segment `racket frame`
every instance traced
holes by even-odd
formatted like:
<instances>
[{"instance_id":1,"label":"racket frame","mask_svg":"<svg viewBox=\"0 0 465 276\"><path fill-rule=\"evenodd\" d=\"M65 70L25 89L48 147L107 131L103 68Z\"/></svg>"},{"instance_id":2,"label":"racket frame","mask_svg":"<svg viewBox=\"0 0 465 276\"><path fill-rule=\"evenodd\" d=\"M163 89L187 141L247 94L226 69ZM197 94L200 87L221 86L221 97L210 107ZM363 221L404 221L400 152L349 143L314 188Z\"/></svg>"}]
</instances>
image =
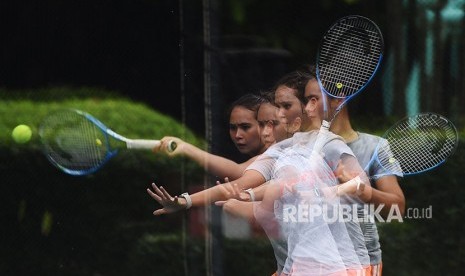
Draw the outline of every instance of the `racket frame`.
<instances>
[{"instance_id":1,"label":"racket frame","mask_svg":"<svg viewBox=\"0 0 465 276\"><path fill-rule=\"evenodd\" d=\"M88 169L78 170L68 168L62 165L58 162L46 151L44 152L48 160L58 168L64 172L71 175L78 176L88 175L97 171L118 153L119 148L111 147L111 138L124 143L127 149L136 150L143 149L150 150L159 145L160 145L160 140L134 139L130 139L117 133L109 128L103 123L89 113L76 109L63 109L70 112L74 112L78 114L89 121L101 131L105 141L100 141L106 148L106 154L99 164ZM177 146L176 142L170 140L168 146L168 151L171 152L175 150ZM38 133L42 133L42 128ZM61 112L58 110L54 112Z\"/></svg>"},{"instance_id":2,"label":"racket frame","mask_svg":"<svg viewBox=\"0 0 465 276\"><path fill-rule=\"evenodd\" d=\"M443 121L448 125L455 135L455 140L453 144L454 145L449 154L439 162L435 165L413 172L404 172L400 163L399 166L401 169L402 176L410 176L420 174L434 169L446 162L449 157L453 155L457 148L459 142L459 138L457 130L455 126L452 122L442 115L430 112L424 112L416 115L404 117L404 118L398 121L386 131L381 139L376 147L370 160L365 167L365 172L374 164L371 164L375 161L388 172L386 174L376 175L370 176L370 178L386 176L387 175L397 175L396 173L388 170L382 163L379 159L378 154L381 146L381 142L385 141L389 146L389 141L385 138L402 123L417 117L426 116L434 116Z\"/></svg>"},{"instance_id":3,"label":"racket frame","mask_svg":"<svg viewBox=\"0 0 465 276\"><path fill-rule=\"evenodd\" d=\"M337 115L344 106L354 97L364 90L371 82L379 68L381 64L383 58L384 46L384 39L382 33L376 23L369 19L365 17L358 15L350 15L341 18L331 25L331 26L326 32L318 47L316 67L316 78L319 86L322 92L322 96L324 113L324 117L320 128L318 137L313 148L312 153L316 153L320 151L324 143L324 139L321 139L320 135L326 135L329 131L332 122ZM376 65L371 75L365 83L354 93L350 95L341 97L342 96L337 96L330 93L324 88L320 72L320 60L321 50L323 47L326 36L333 30L336 25L340 24L341 21L346 20L352 18L359 18L365 20L371 24L377 31L379 35L380 43L380 52L378 60ZM329 120L328 107L328 101L327 97L330 97L340 99L344 99L335 110L331 118Z\"/></svg>"},{"instance_id":4,"label":"racket frame","mask_svg":"<svg viewBox=\"0 0 465 276\"><path fill-rule=\"evenodd\" d=\"M331 25L331 26L326 32L318 48L316 67L316 75L319 87L323 93L324 91L323 100L323 105L325 116L324 122L325 121L329 124L322 124L322 128L329 128L333 119L334 119L347 102L364 90L371 82L379 68L381 64L383 58L384 48L384 39L381 31L375 22L368 18L363 16L357 15L350 15L341 18ZM365 83L354 93L348 96L340 96L334 95L329 92L324 88L321 77L320 70L320 64L321 50L323 47L324 42L329 33L333 30L335 26L339 25L342 21L347 20L353 18L362 19L368 22L377 30L381 44L380 53L377 63L371 75ZM330 120L326 120L329 116L327 115L328 111L326 95L333 98L344 99L344 100L335 110Z\"/></svg>"}]
</instances>

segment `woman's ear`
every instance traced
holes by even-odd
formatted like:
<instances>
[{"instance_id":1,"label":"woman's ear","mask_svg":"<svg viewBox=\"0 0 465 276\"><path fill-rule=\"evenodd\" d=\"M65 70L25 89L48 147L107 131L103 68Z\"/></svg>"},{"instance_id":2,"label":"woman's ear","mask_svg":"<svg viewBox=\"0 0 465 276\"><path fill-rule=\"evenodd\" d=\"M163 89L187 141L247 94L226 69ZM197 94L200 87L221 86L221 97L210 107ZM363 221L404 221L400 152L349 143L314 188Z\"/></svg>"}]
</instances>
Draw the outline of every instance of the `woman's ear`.
<instances>
[{"instance_id":1,"label":"woman's ear","mask_svg":"<svg viewBox=\"0 0 465 276\"><path fill-rule=\"evenodd\" d=\"M293 122L289 125L289 132L294 133L300 131L301 131L302 121L301 117L296 117Z\"/></svg>"},{"instance_id":2,"label":"woman's ear","mask_svg":"<svg viewBox=\"0 0 465 276\"><path fill-rule=\"evenodd\" d=\"M339 106L340 106L340 104L345 100L342 98L338 98L334 99L331 99L330 102L331 109L334 110Z\"/></svg>"}]
</instances>

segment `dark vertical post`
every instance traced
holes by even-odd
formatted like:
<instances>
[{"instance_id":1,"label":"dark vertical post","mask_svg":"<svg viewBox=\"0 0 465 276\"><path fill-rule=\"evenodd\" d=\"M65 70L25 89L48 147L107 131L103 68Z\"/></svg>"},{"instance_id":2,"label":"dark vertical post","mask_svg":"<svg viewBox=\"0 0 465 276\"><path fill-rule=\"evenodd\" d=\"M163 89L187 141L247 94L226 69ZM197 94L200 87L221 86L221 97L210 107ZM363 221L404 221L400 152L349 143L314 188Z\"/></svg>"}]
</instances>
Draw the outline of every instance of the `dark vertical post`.
<instances>
[{"instance_id":1,"label":"dark vertical post","mask_svg":"<svg viewBox=\"0 0 465 276\"><path fill-rule=\"evenodd\" d=\"M184 42L184 9L183 0L179 0L178 10L179 22L179 76L180 78L179 85L181 100L181 116L182 124L186 127L186 105L185 82L185 75ZM189 254L187 254L188 250L187 243L187 237L188 233L187 229L188 213L186 212L183 217L182 222L182 237L183 267L184 275L188 276L189 274L188 262ZM182 166L181 173L181 191L186 191L185 174L185 159L183 159L181 166Z\"/></svg>"},{"instance_id":2,"label":"dark vertical post","mask_svg":"<svg viewBox=\"0 0 465 276\"><path fill-rule=\"evenodd\" d=\"M223 116L219 116L224 109L220 88L220 74L219 57L217 51L219 45L218 41L219 35L218 4L218 0L203 0L203 27L204 49L204 93L205 115L205 136L209 146L208 151L217 155L221 150L221 145L222 141L219 140L222 120ZM205 208L206 220L208 224L208 229L206 235L206 275L212 275L219 276L223 275L222 266L222 242L221 219L221 209L213 205L207 205ZM206 178L206 188L210 187L216 181L207 175Z\"/></svg>"},{"instance_id":3,"label":"dark vertical post","mask_svg":"<svg viewBox=\"0 0 465 276\"><path fill-rule=\"evenodd\" d=\"M388 1L386 4L387 17L390 18L390 28L387 35L388 40L391 44L391 50L394 56L393 63L395 67L393 78L393 114L405 114L405 91L406 77L409 72L403 57L403 43L404 43L402 35L403 28L404 8L401 0L396 0L394 1Z\"/></svg>"}]
</instances>

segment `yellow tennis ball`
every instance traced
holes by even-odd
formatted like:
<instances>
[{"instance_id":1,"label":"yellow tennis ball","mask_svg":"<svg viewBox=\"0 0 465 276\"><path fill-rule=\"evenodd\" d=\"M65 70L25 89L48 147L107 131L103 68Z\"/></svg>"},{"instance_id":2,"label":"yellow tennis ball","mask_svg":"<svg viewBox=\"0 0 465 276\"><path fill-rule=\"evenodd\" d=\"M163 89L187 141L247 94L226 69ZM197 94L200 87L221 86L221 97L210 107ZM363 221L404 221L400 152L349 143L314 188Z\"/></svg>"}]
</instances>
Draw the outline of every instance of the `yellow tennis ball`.
<instances>
[{"instance_id":1,"label":"yellow tennis ball","mask_svg":"<svg viewBox=\"0 0 465 276\"><path fill-rule=\"evenodd\" d=\"M102 146L102 141L98 138L96 138L96 142L97 146Z\"/></svg>"},{"instance_id":2,"label":"yellow tennis ball","mask_svg":"<svg viewBox=\"0 0 465 276\"><path fill-rule=\"evenodd\" d=\"M11 135L14 141L21 144L26 143L31 140L32 135L32 131L30 127L26 125L22 124L17 126L16 126L13 130Z\"/></svg>"},{"instance_id":3,"label":"yellow tennis ball","mask_svg":"<svg viewBox=\"0 0 465 276\"><path fill-rule=\"evenodd\" d=\"M343 87L343 84L341 83L337 83L336 86L339 90L340 89Z\"/></svg>"}]
</instances>

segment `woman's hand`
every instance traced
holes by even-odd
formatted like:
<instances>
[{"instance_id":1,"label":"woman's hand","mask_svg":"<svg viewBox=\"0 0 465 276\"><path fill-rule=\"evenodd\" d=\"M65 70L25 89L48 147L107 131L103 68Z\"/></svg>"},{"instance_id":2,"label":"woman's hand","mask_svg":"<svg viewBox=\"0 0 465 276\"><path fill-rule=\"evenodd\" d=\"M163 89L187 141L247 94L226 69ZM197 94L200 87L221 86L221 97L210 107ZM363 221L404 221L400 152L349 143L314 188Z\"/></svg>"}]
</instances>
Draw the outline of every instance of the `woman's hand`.
<instances>
[{"instance_id":1,"label":"woman's hand","mask_svg":"<svg viewBox=\"0 0 465 276\"><path fill-rule=\"evenodd\" d=\"M164 207L156 210L152 213L155 215L159 215L171 213L186 209L187 204L186 200L177 196L173 197L162 187L158 188L155 183L152 183L152 187L153 191L149 188L147 190L148 194L160 204Z\"/></svg>"}]
</instances>

